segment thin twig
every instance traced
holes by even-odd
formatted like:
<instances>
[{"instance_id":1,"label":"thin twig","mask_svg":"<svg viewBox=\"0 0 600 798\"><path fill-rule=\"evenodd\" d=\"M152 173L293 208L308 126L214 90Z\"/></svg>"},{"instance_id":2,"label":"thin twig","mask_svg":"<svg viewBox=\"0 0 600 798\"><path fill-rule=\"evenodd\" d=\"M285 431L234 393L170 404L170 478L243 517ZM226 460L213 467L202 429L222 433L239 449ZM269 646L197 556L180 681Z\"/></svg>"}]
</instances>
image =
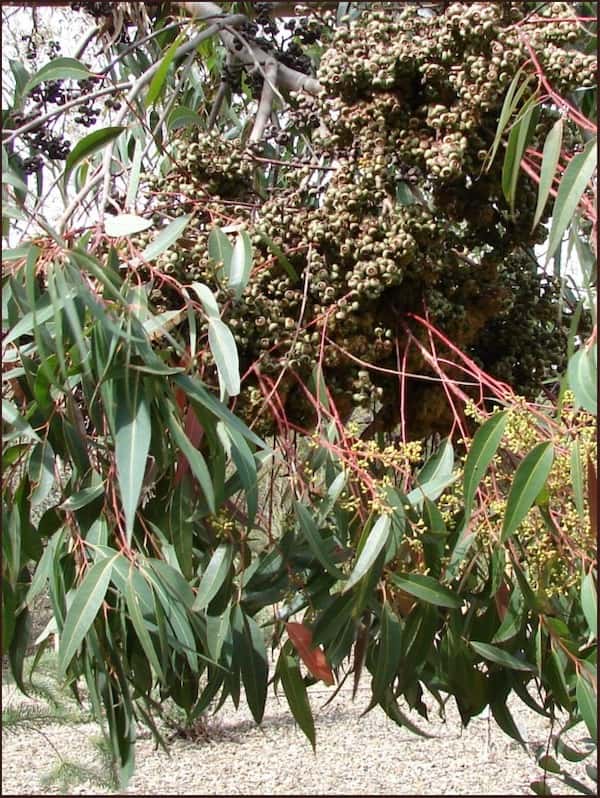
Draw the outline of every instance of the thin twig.
<instances>
[{"instance_id":1,"label":"thin twig","mask_svg":"<svg viewBox=\"0 0 600 798\"><path fill-rule=\"evenodd\" d=\"M3 141L4 144L8 144L18 137L42 125L51 119L62 114L66 111L73 107L107 94L113 94L117 91L123 90L131 87L133 83L129 81L111 85L112 86L82 95L49 112L42 116L35 116L37 117L9 134Z\"/></svg>"}]
</instances>

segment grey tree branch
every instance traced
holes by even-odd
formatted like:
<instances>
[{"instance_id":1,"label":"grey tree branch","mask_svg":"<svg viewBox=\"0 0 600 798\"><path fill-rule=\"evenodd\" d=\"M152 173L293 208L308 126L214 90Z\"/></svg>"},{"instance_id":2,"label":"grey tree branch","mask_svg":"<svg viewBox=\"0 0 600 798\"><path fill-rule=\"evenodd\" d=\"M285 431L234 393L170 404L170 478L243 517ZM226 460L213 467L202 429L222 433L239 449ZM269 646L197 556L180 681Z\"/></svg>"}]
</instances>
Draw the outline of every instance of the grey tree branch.
<instances>
[{"instance_id":1,"label":"grey tree branch","mask_svg":"<svg viewBox=\"0 0 600 798\"><path fill-rule=\"evenodd\" d=\"M310 76L279 63L278 70L278 84L276 88L291 91L305 91L311 94L318 94L321 89L320 83ZM257 45L248 43L244 51L236 52L234 45L235 35L227 30L221 30L219 35L224 45L235 54L238 59L246 68L257 62L264 68L273 57ZM218 4L210 2L180 2L177 6L195 17L205 20L222 17L224 13Z\"/></svg>"},{"instance_id":2,"label":"grey tree branch","mask_svg":"<svg viewBox=\"0 0 600 798\"><path fill-rule=\"evenodd\" d=\"M263 135L271 114L274 96L274 87L277 81L278 68L278 64L275 59L271 59L265 66L265 73L259 105L252 130L249 139L251 144L262 140Z\"/></svg>"}]
</instances>

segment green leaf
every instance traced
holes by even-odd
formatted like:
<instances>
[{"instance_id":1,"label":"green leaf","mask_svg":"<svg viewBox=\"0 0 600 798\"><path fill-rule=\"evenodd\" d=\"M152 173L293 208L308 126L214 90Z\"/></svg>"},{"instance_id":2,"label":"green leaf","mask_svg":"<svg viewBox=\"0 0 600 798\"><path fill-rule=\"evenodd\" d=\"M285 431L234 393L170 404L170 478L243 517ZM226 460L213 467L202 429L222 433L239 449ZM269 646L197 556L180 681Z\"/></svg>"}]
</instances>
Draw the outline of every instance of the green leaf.
<instances>
[{"instance_id":1,"label":"green leaf","mask_svg":"<svg viewBox=\"0 0 600 798\"><path fill-rule=\"evenodd\" d=\"M21 97L30 78L30 74L24 67L20 61L9 59L9 65L15 81L14 104L15 108L21 105Z\"/></svg>"},{"instance_id":2,"label":"green leaf","mask_svg":"<svg viewBox=\"0 0 600 798\"><path fill-rule=\"evenodd\" d=\"M135 210L139 186L144 148L144 140L141 135L142 129L139 125L140 136L135 138L135 145L129 177L125 202L125 207ZM138 226L142 222L141 218L133 214L122 214L121 216L131 217L133 225L133 219L139 220L135 222ZM106 225L109 222L107 217L105 224L105 229L109 235ZM127 235L130 233L122 233L122 235Z\"/></svg>"},{"instance_id":3,"label":"green leaf","mask_svg":"<svg viewBox=\"0 0 600 798\"><path fill-rule=\"evenodd\" d=\"M295 658L286 654L282 648L278 661L277 668L292 715L311 744L314 752L316 749L316 741L314 721L308 697L306 685L301 675L299 664Z\"/></svg>"},{"instance_id":4,"label":"green leaf","mask_svg":"<svg viewBox=\"0 0 600 798\"><path fill-rule=\"evenodd\" d=\"M218 318L211 316L208 321L208 340L217 368L218 376L222 394L226 391L229 396L237 396L240 391L239 359L235 340L228 326Z\"/></svg>"},{"instance_id":5,"label":"green leaf","mask_svg":"<svg viewBox=\"0 0 600 798\"><path fill-rule=\"evenodd\" d=\"M426 575L418 574L408 574L404 575L392 574L392 580L395 585L411 595L433 605L451 608L459 608L462 604L462 598L458 595L443 585L439 584L437 580Z\"/></svg>"},{"instance_id":6,"label":"green leaf","mask_svg":"<svg viewBox=\"0 0 600 798\"><path fill-rule=\"evenodd\" d=\"M182 234L184 230L191 218L189 214L176 219L160 232L156 237L143 251L140 256L144 260L148 262L155 259L175 243Z\"/></svg>"},{"instance_id":7,"label":"green leaf","mask_svg":"<svg viewBox=\"0 0 600 798\"><path fill-rule=\"evenodd\" d=\"M380 640L376 655L375 669L373 674L372 689L373 699L379 702L384 698L385 690L389 686L397 671L402 651L402 627L396 615L391 611L386 603L382 607L381 619Z\"/></svg>"},{"instance_id":8,"label":"green leaf","mask_svg":"<svg viewBox=\"0 0 600 798\"><path fill-rule=\"evenodd\" d=\"M579 712L586 725L590 735L594 741L597 739L597 693L582 672L577 675L576 688L576 695Z\"/></svg>"},{"instance_id":9,"label":"green leaf","mask_svg":"<svg viewBox=\"0 0 600 798\"><path fill-rule=\"evenodd\" d=\"M500 541L505 542L515 533L529 511L543 487L550 472L554 456L554 450L551 443L545 441L535 446L526 456L520 464L515 474L508 497Z\"/></svg>"},{"instance_id":10,"label":"green leaf","mask_svg":"<svg viewBox=\"0 0 600 798\"><path fill-rule=\"evenodd\" d=\"M123 393L119 397L115 419L115 451L117 476L125 517L127 538L130 543L135 519L135 515L141 492L151 438L151 423L149 406L143 378L139 372L133 371L126 377Z\"/></svg>"},{"instance_id":11,"label":"green leaf","mask_svg":"<svg viewBox=\"0 0 600 798\"><path fill-rule=\"evenodd\" d=\"M564 232L572 222L574 213L585 189L588 185L596 167L597 157L597 140L594 136L585 146L583 150L572 158L565 170L561 178L554 206L546 260L546 264L554 254L560 243Z\"/></svg>"},{"instance_id":12,"label":"green leaf","mask_svg":"<svg viewBox=\"0 0 600 798\"><path fill-rule=\"evenodd\" d=\"M569 360L567 372L569 384L575 396L576 402L586 410L596 416L597 410L597 351L595 345L581 347Z\"/></svg>"},{"instance_id":13,"label":"green leaf","mask_svg":"<svg viewBox=\"0 0 600 798\"><path fill-rule=\"evenodd\" d=\"M425 498L433 501L438 498L445 488L455 480L452 470L454 465L454 452L450 440L446 439L435 454L426 462L416 478L417 486L406 497L409 503L416 507L420 508Z\"/></svg>"},{"instance_id":14,"label":"green leaf","mask_svg":"<svg viewBox=\"0 0 600 798\"><path fill-rule=\"evenodd\" d=\"M498 447L508 420L507 410L494 415L483 424L477 431L470 445L464 468L464 511L466 520L470 517L472 505L478 486Z\"/></svg>"},{"instance_id":15,"label":"green leaf","mask_svg":"<svg viewBox=\"0 0 600 798\"><path fill-rule=\"evenodd\" d=\"M381 515L371 529L361 546L359 546L360 551L352 572L343 587L343 592L348 591L352 587L366 574L376 561L378 556L383 549L388 539L391 523L391 519L389 515Z\"/></svg>"},{"instance_id":16,"label":"green leaf","mask_svg":"<svg viewBox=\"0 0 600 798\"><path fill-rule=\"evenodd\" d=\"M548 785L545 780L537 780L530 783L530 787L533 792L537 795L553 795L552 791Z\"/></svg>"},{"instance_id":17,"label":"green leaf","mask_svg":"<svg viewBox=\"0 0 600 798\"><path fill-rule=\"evenodd\" d=\"M223 421L228 428L232 428L236 430L245 438L263 450L267 445L254 433L221 402L204 388L199 381L185 375L178 375L174 378L174 382L192 399L199 402L201 404L218 418Z\"/></svg>"},{"instance_id":18,"label":"green leaf","mask_svg":"<svg viewBox=\"0 0 600 798\"><path fill-rule=\"evenodd\" d=\"M228 279L229 277L228 287L233 293L236 299L240 299L247 284L251 273L253 256L252 245L250 238L246 232L242 231L238 236L234 246L231 258Z\"/></svg>"},{"instance_id":19,"label":"green leaf","mask_svg":"<svg viewBox=\"0 0 600 798\"><path fill-rule=\"evenodd\" d=\"M191 287L201 301L204 311L209 318L220 318L220 313L218 304L215 295L207 285L199 282L192 282Z\"/></svg>"},{"instance_id":20,"label":"green leaf","mask_svg":"<svg viewBox=\"0 0 600 798\"><path fill-rule=\"evenodd\" d=\"M208 248L209 256L214 262L224 264L224 275L229 276L231 260L233 255L233 247L227 235L220 229L220 228L215 227L208 236Z\"/></svg>"},{"instance_id":21,"label":"green leaf","mask_svg":"<svg viewBox=\"0 0 600 798\"><path fill-rule=\"evenodd\" d=\"M145 219L135 214L127 213L116 215L108 215L105 220L105 232L107 236L114 237L126 237L150 228L153 223L151 219Z\"/></svg>"},{"instance_id":22,"label":"green leaf","mask_svg":"<svg viewBox=\"0 0 600 798\"><path fill-rule=\"evenodd\" d=\"M32 246L32 242L28 242L17 247L9 249L2 249L2 261L8 261L19 260L27 257L28 253Z\"/></svg>"},{"instance_id":23,"label":"green leaf","mask_svg":"<svg viewBox=\"0 0 600 798\"><path fill-rule=\"evenodd\" d=\"M46 81L62 80L67 79L79 80L86 79L92 76L89 70L79 61L73 58L65 57L52 60L46 64L34 75L27 82L23 89L23 94L29 94L33 88Z\"/></svg>"},{"instance_id":24,"label":"green leaf","mask_svg":"<svg viewBox=\"0 0 600 798\"><path fill-rule=\"evenodd\" d=\"M126 128L122 126L115 126L97 130L89 134L79 141L67 157L63 179L65 188L66 187L69 177L73 171L80 163L118 137Z\"/></svg>"},{"instance_id":25,"label":"green leaf","mask_svg":"<svg viewBox=\"0 0 600 798\"><path fill-rule=\"evenodd\" d=\"M198 449L194 447L181 426L173 414L170 414L168 421L169 428L176 444L186 458L195 477L202 488L209 508L211 512L215 513L215 495L213 483L205 458Z\"/></svg>"},{"instance_id":26,"label":"green leaf","mask_svg":"<svg viewBox=\"0 0 600 798\"><path fill-rule=\"evenodd\" d=\"M584 483L580 449L578 440L577 439L572 442L570 460L570 469L571 481L573 489L573 496L577 511L581 521L585 521L586 517L585 513L584 494Z\"/></svg>"},{"instance_id":27,"label":"green leaf","mask_svg":"<svg viewBox=\"0 0 600 798\"><path fill-rule=\"evenodd\" d=\"M44 440L34 446L30 456L28 471L30 479L35 484L35 488L30 498L31 506L36 507L46 500L55 482L55 454L48 440Z\"/></svg>"},{"instance_id":28,"label":"green leaf","mask_svg":"<svg viewBox=\"0 0 600 798\"><path fill-rule=\"evenodd\" d=\"M2 418L4 422L14 428L14 432L7 436L3 436L4 442L16 437L20 438L24 437L31 440L41 441L37 434L19 413L14 403L9 400L2 398Z\"/></svg>"},{"instance_id":29,"label":"green leaf","mask_svg":"<svg viewBox=\"0 0 600 798\"><path fill-rule=\"evenodd\" d=\"M564 121L561 116L555 123L549 133L544 144L543 153L543 158L540 173L540 180L538 188L538 193L537 204L532 225L532 230L536 227L545 208L556 171L561 151Z\"/></svg>"},{"instance_id":30,"label":"green leaf","mask_svg":"<svg viewBox=\"0 0 600 798\"><path fill-rule=\"evenodd\" d=\"M397 701L393 694L392 690L388 688L383 699L380 703L386 714L396 723L401 727L405 727L418 736L431 739L435 735L431 735L425 732L413 723L402 711L398 705Z\"/></svg>"},{"instance_id":31,"label":"green leaf","mask_svg":"<svg viewBox=\"0 0 600 798\"><path fill-rule=\"evenodd\" d=\"M223 584L230 570L233 560L233 547L227 543L219 545L215 550L202 576L192 609L196 611L200 611L205 609L216 595Z\"/></svg>"},{"instance_id":32,"label":"green leaf","mask_svg":"<svg viewBox=\"0 0 600 798\"><path fill-rule=\"evenodd\" d=\"M64 675L72 659L87 633L103 603L107 588L110 582L113 565L119 554L115 553L113 557L103 559L93 565L86 573L82 582L76 590L66 616L63 628L60 636L58 660L60 673Z\"/></svg>"},{"instance_id":33,"label":"green leaf","mask_svg":"<svg viewBox=\"0 0 600 798\"><path fill-rule=\"evenodd\" d=\"M591 571L583 578L581 586L581 601L582 607L590 633L595 636L597 631L597 591L595 581Z\"/></svg>"},{"instance_id":34,"label":"green leaf","mask_svg":"<svg viewBox=\"0 0 600 798\"><path fill-rule=\"evenodd\" d=\"M504 195L512 210L514 210L516 186L520 172L520 165L525 149L536 110L539 112L539 107L533 96L526 103L519 119L513 126L510 133L502 171L502 187Z\"/></svg>"},{"instance_id":35,"label":"green leaf","mask_svg":"<svg viewBox=\"0 0 600 798\"><path fill-rule=\"evenodd\" d=\"M485 659L509 669L515 670L535 672L536 668L532 665L510 654L497 646L471 640L470 645L477 653Z\"/></svg>"},{"instance_id":36,"label":"green leaf","mask_svg":"<svg viewBox=\"0 0 600 798\"><path fill-rule=\"evenodd\" d=\"M537 763L539 767L548 772L555 773L561 773L561 767L553 756L545 754L539 758Z\"/></svg>"},{"instance_id":37,"label":"green leaf","mask_svg":"<svg viewBox=\"0 0 600 798\"><path fill-rule=\"evenodd\" d=\"M522 66L515 75L507 91L500 114L495 136L491 151L487 160L486 171L488 171L494 160L504 132L509 120L533 77L528 76L517 90L518 85L523 73Z\"/></svg>"},{"instance_id":38,"label":"green leaf","mask_svg":"<svg viewBox=\"0 0 600 798\"><path fill-rule=\"evenodd\" d=\"M345 577L331 558L318 529L308 508L299 502L294 502L294 508L299 521L301 530L313 554L325 569L329 573L336 579L341 580Z\"/></svg>"},{"instance_id":39,"label":"green leaf","mask_svg":"<svg viewBox=\"0 0 600 798\"><path fill-rule=\"evenodd\" d=\"M258 491L258 481L256 460L247 442L237 430L227 429L222 422L218 422L231 444L231 456L235 465L245 493L247 509L247 526L251 527L254 521L258 507L259 496Z\"/></svg>"},{"instance_id":40,"label":"green leaf","mask_svg":"<svg viewBox=\"0 0 600 798\"><path fill-rule=\"evenodd\" d=\"M124 594L131 621L139 641L148 660L155 672L161 680L164 680L163 670L154 646L142 612L140 597L134 586L133 574L136 569L131 564L129 576L125 584L125 589Z\"/></svg>"},{"instance_id":41,"label":"green leaf","mask_svg":"<svg viewBox=\"0 0 600 798\"><path fill-rule=\"evenodd\" d=\"M237 606L234 611L238 618L234 624L238 645L234 647L239 651L241 673L248 704L255 722L259 724L263 717L267 693L268 671L268 660L262 631L251 617L245 615Z\"/></svg>"},{"instance_id":42,"label":"green leaf","mask_svg":"<svg viewBox=\"0 0 600 798\"><path fill-rule=\"evenodd\" d=\"M230 619L231 607L228 605L224 612L219 616L206 615L206 637L208 650L210 655L215 661L219 661L225 640L227 639L231 631Z\"/></svg>"},{"instance_id":43,"label":"green leaf","mask_svg":"<svg viewBox=\"0 0 600 798\"><path fill-rule=\"evenodd\" d=\"M201 116L190 108L185 106L176 106L169 115L167 121L167 127L169 131L175 130L191 126L200 128L203 124L203 120Z\"/></svg>"},{"instance_id":44,"label":"green leaf","mask_svg":"<svg viewBox=\"0 0 600 798\"><path fill-rule=\"evenodd\" d=\"M176 563L186 580L190 581L193 577L193 542L194 532L192 487L190 478L180 480L173 493L169 506L168 523L171 539L176 556Z\"/></svg>"},{"instance_id":45,"label":"green leaf","mask_svg":"<svg viewBox=\"0 0 600 798\"><path fill-rule=\"evenodd\" d=\"M22 693L27 696L28 692L23 679L23 670L32 624L32 617L26 605L18 614L14 622L14 627L8 655L11 672L15 682Z\"/></svg>"},{"instance_id":46,"label":"green leaf","mask_svg":"<svg viewBox=\"0 0 600 798\"><path fill-rule=\"evenodd\" d=\"M299 277L297 272L283 252L271 238L264 232L259 234L263 242L277 259L278 262L291 279L293 284L298 282Z\"/></svg>"},{"instance_id":47,"label":"green leaf","mask_svg":"<svg viewBox=\"0 0 600 798\"><path fill-rule=\"evenodd\" d=\"M491 710L494 719L500 728L511 737L519 742L526 751L526 744L513 718L511 713L506 704L506 698L501 698L490 703Z\"/></svg>"},{"instance_id":48,"label":"green leaf","mask_svg":"<svg viewBox=\"0 0 600 798\"><path fill-rule=\"evenodd\" d=\"M164 55L158 68L152 79L146 96L144 105L147 108L154 104L159 97L164 87L168 71L177 50L182 40L180 35L172 43Z\"/></svg>"},{"instance_id":49,"label":"green leaf","mask_svg":"<svg viewBox=\"0 0 600 798\"><path fill-rule=\"evenodd\" d=\"M525 612L525 600L518 584L516 584L511 594L505 616L500 626L492 638L492 643L500 643L510 639L518 633L523 625Z\"/></svg>"}]
</instances>

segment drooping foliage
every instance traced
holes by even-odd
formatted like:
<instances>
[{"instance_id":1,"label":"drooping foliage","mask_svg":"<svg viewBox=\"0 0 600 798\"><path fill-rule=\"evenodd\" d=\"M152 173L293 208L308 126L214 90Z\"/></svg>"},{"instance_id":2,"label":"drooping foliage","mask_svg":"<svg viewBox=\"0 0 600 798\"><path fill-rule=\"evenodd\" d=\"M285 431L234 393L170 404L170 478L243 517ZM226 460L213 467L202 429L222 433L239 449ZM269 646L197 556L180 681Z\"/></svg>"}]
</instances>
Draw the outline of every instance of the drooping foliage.
<instances>
[{"instance_id":1,"label":"drooping foliage","mask_svg":"<svg viewBox=\"0 0 600 798\"><path fill-rule=\"evenodd\" d=\"M595 737L596 590L595 517L595 125L595 21L592 4L320 3L303 10L286 3L84 4L80 14L94 17L99 29L72 52L30 69L13 60L14 98L4 117L3 327L4 335L3 640L17 684L27 691L24 663L34 599L47 590L54 615L37 648L57 635L60 672L74 688L84 678L96 716L104 719L121 781L132 773L136 727L145 722L160 741L163 709L174 702L191 726L230 697L237 708L243 691L255 721L262 721L270 679L282 687L295 719L314 747L317 742L307 687L369 679L373 702L401 726L423 734L409 710L427 720L426 692L443 708L453 697L465 725L488 705L502 730L522 742L506 702L511 693L550 719L563 710ZM36 37L30 36L25 61L36 62ZM552 738L557 756L567 753L561 732ZM73 147L60 131L61 123L77 133ZM93 40L102 48L93 58L85 52ZM557 771L547 751L541 767Z\"/></svg>"}]
</instances>

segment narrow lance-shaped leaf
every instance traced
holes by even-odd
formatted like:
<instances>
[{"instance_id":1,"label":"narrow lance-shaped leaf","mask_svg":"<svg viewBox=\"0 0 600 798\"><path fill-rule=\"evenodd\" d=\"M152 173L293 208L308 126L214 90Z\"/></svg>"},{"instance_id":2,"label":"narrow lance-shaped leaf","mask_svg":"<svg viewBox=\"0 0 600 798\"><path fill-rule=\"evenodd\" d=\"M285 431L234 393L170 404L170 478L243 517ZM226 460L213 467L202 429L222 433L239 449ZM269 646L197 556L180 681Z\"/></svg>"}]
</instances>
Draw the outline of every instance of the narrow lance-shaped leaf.
<instances>
[{"instance_id":1,"label":"narrow lance-shaped leaf","mask_svg":"<svg viewBox=\"0 0 600 798\"><path fill-rule=\"evenodd\" d=\"M477 488L498 447L508 420L507 410L490 417L477 431L469 448L464 468L464 508L465 518L469 517Z\"/></svg>"},{"instance_id":2,"label":"narrow lance-shaped leaf","mask_svg":"<svg viewBox=\"0 0 600 798\"><path fill-rule=\"evenodd\" d=\"M239 235L234 246L230 264L229 277L229 287L236 299L240 298L248 282L251 273L253 253L252 252L252 244L250 238L246 232L242 231Z\"/></svg>"},{"instance_id":3,"label":"narrow lance-shaped leaf","mask_svg":"<svg viewBox=\"0 0 600 798\"><path fill-rule=\"evenodd\" d=\"M372 567L387 541L391 524L391 519L389 515L381 515L371 529L365 542L361 549L353 570L348 580L343 588L344 592L348 590L356 584L368 571Z\"/></svg>"},{"instance_id":4,"label":"narrow lance-shaped leaf","mask_svg":"<svg viewBox=\"0 0 600 798\"><path fill-rule=\"evenodd\" d=\"M595 691L583 672L578 674L576 685L576 695L579 711L588 729L590 735L595 741L597 737L597 689Z\"/></svg>"},{"instance_id":5,"label":"narrow lance-shaped leaf","mask_svg":"<svg viewBox=\"0 0 600 798\"><path fill-rule=\"evenodd\" d=\"M302 623L289 622L285 624L288 637L304 663L313 676L328 685L332 685L334 681L333 673L322 648L313 646L311 629Z\"/></svg>"},{"instance_id":6,"label":"narrow lance-shaped leaf","mask_svg":"<svg viewBox=\"0 0 600 798\"><path fill-rule=\"evenodd\" d=\"M426 462L416 478L417 486L406 497L409 503L420 509L425 498L435 501L445 488L457 478L452 472L454 461L454 451L450 440L446 439L435 454Z\"/></svg>"},{"instance_id":7,"label":"narrow lance-shaped leaf","mask_svg":"<svg viewBox=\"0 0 600 798\"><path fill-rule=\"evenodd\" d=\"M561 116L555 123L549 133L544 144L542 165L540 171L540 180L538 188L538 193L537 204L532 225L533 230L538 223L545 207L548 199L559 160L562 143L563 127L564 124Z\"/></svg>"},{"instance_id":8,"label":"narrow lance-shaped leaf","mask_svg":"<svg viewBox=\"0 0 600 798\"><path fill-rule=\"evenodd\" d=\"M380 640L377 655L375 670L373 677L372 687L373 699L379 702L384 696L386 688L388 687L397 671L401 654L402 628L396 616L385 603L382 609L381 620Z\"/></svg>"},{"instance_id":9,"label":"narrow lance-shaped leaf","mask_svg":"<svg viewBox=\"0 0 600 798\"><path fill-rule=\"evenodd\" d=\"M64 185L66 186L70 175L73 171L80 163L118 137L125 129L123 126L113 126L94 131L86 136L78 142L68 156L66 161L64 175Z\"/></svg>"},{"instance_id":10,"label":"narrow lance-shaped leaf","mask_svg":"<svg viewBox=\"0 0 600 798\"><path fill-rule=\"evenodd\" d=\"M223 264L225 277L229 277L231 260L233 253L233 247L228 237L220 228L216 227L210 233L208 239L208 247L209 257L214 261L218 263Z\"/></svg>"},{"instance_id":11,"label":"narrow lance-shaped leaf","mask_svg":"<svg viewBox=\"0 0 600 798\"><path fill-rule=\"evenodd\" d=\"M130 213L125 213L118 215L108 215L105 220L105 232L107 236L114 237L129 236L147 229L153 225L153 221Z\"/></svg>"},{"instance_id":12,"label":"narrow lance-shaped leaf","mask_svg":"<svg viewBox=\"0 0 600 798\"><path fill-rule=\"evenodd\" d=\"M133 585L132 572L125 584L125 597L130 617L137 636L147 658L152 667L161 680L164 678L161 664L150 635L140 604L140 597L136 592Z\"/></svg>"},{"instance_id":13,"label":"narrow lance-shaped leaf","mask_svg":"<svg viewBox=\"0 0 600 798\"><path fill-rule=\"evenodd\" d=\"M89 78L91 74L87 68L82 63L76 59L68 57L62 57L53 60L46 64L34 75L27 82L23 89L23 94L27 94L42 82L58 80L71 79L79 80Z\"/></svg>"},{"instance_id":14,"label":"narrow lance-shaped leaf","mask_svg":"<svg viewBox=\"0 0 600 798\"><path fill-rule=\"evenodd\" d=\"M152 78L145 100L145 107L148 108L159 98L164 86L169 68L173 60L176 51L181 43L181 37L177 37L170 46L164 56L157 71Z\"/></svg>"},{"instance_id":15,"label":"narrow lance-shaped leaf","mask_svg":"<svg viewBox=\"0 0 600 798\"><path fill-rule=\"evenodd\" d=\"M207 285L199 282L192 282L191 287L201 301L204 311L208 317L220 318L220 313L218 304L215 295Z\"/></svg>"},{"instance_id":16,"label":"narrow lance-shaped leaf","mask_svg":"<svg viewBox=\"0 0 600 798\"><path fill-rule=\"evenodd\" d=\"M154 240L145 248L140 257L146 261L152 261L174 244L183 232L192 215L186 215L176 219L160 232Z\"/></svg>"},{"instance_id":17,"label":"narrow lance-shaped leaf","mask_svg":"<svg viewBox=\"0 0 600 798\"><path fill-rule=\"evenodd\" d=\"M485 659L500 665L505 668L515 670L535 672L535 667L500 648L493 645L471 640L470 645L477 653Z\"/></svg>"},{"instance_id":18,"label":"narrow lance-shaped leaf","mask_svg":"<svg viewBox=\"0 0 600 798\"><path fill-rule=\"evenodd\" d=\"M396 586L408 593L430 604L451 608L457 608L461 606L462 602L461 597L441 584L435 579L426 575L418 574L411 574L401 575L393 574L392 580Z\"/></svg>"},{"instance_id":19,"label":"narrow lance-shaped leaf","mask_svg":"<svg viewBox=\"0 0 600 798\"><path fill-rule=\"evenodd\" d=\"M151 433L151 423L148 402L144 392L144 382L141 374L132 371L126 379L123 394L116 410L115 423L115 450L117 477L125 516L127 539L131 540L137 506L139 501L150 443Z\"/></svg>"},{"instance_id":20,"label":"narrow lance-shaped leaf","mask_svg":"<svg viewBox=\"0 0 600 798\"><path fill-rule=\"evenodd\" d=\"M521 160L523 156L536 110L538 106L533 97L529 99L526 109L519 120L513 127L510 134L505 157L502 174L502 187L504 195L513 211L514 209L516 187L520 171Z\"/></svg>"},{"instance_id":21,"label":"narrow lance-shaped leaf","mask_svg":"<svg viewBox=\"0 0 600 798\"><path fill-rule=\"evenodd\" d=\"M95 564L87 571L83 580L77 589L67 613L60 638L59 649L59 671L64 674L76 652L90 628L103 602L111 577L114 560L119 556L117 552L113 557L103 559Z\"/></svg>"},{"instance_id":22,"label":"narrow lance-shaped leaf","mask_svg":"<svg viewBox=\"0 0 600 798\"><path fill-rule=\"evenodd\" d=\"M268 674L268 660L262 631L251 617L244 615L239 608L236 608L237 613L242 614L243 628L239 651L241 658L240 667L246 696L251 712L256 723L260 723L263 718L267 692Z\"/></svg>"},{"instance_id":23,"label":"narrow lance-shaped leaf","mask_svg":"<svg viewBox=\"0 0 600 798\"><path fill-rule=\"evenodd\" d=\"M579 516L583 522L585 519L584 490L583 470L582 466L580 449L578 440L574 440L571 447L570 464L570 471L574 502Z\"/></svg>"},{"instance_id":24,"label":"narrow lance-shaped leaf","mask_svg":"<svg viewBox=\"0 0 600 798\"><path fill-rule=\"evenodd\" d=\"M287 654L282 650L279 657L277 668L290 709L294 718L310 742L314 750L316 750L316 741L314 721L308 697L307 690L298 665L295 659Z\"/></svg>"},{"instance_id":25,"label":"narrow lance-shaped leaf","mask_svg":"<svg viewBox=\"0 0 600 798\"><path fill-rule=\"evenodd\" d=\"M215 550L203 574L199 585L197 594L192 608L196 611L200 611L206 608L217 594L230 570L233 559L233 552L231 544L221 544Z\"/></svg>"},{"instance_id":26,"label":"narrow lance-shaped leaf","mask_svg":"<svg viewBox=\"0 0 600 798\"><path fill-rule=\"evenodd\" d=\"M596 635L597 629L597 589L595 581L591 571L583 578L581 586L581 602L583 611L591 634Z\"/></svg>"},{"instance_id":27,"label":"narrow lance-shaped leaf","mask_svg":"<svg viewBox=\"0 0 600 798\"><path fill-rule=\"evenodd\" d=\"M575 396L576 402L587 411L595 415L597 411L597 351L595 345L581 347L569 360L567 374L570 386Z\"/></svg>"},{"instance_id":28,"label":"narrow lance-shaped leaf","mask_svg":"<svg viewBox=\"0 0 600 798\"><path fill-rule=\"evenodd\" d=\"M546 257L546 264L554 254L559 245L565 231L572 220L574 212L589 181L596 167L597 159L597 141L595 137L587 143L582 151L574 156L565 170L561 179L553 211L552 223Z\"/></svg>"},{"instance_id":29,"label":"narrow lance-shaped leaf","mask_svg":"<svg viewBox=\"0 0 600 798\"><path fill-rule=\"evenodd\" d=\"M240 391L239 359L235 339L226 324L216 317L210 316L208 326L208 335L209 343L217 368L222 394L226 391L229 396L237 396Z\"/></svg>"},{"instance_id":30,"label":"narrow lance-shaped leaf","mask_svg":"<svg viewBox=\"0 0 600 798\"><path fill-rule=\"evenodd\" d=\"M526 516L544 485L552 467L554 451L550 442L543 442L534 447L523 460L516 471L508 497L500 541L505 542L514 534Z\"/></svg>"},{"instance_id":31,"label":"narrow lance-shaped leaf","mask_svg":"<svg viewBox=\"0 0 600 798\"><path fill-rule=\"evenodd\" d=\"M492 148L487 160L486 171L488 171L494 160L504 132L509 120L531 80L531 77L527 77L521 84L517 91L523 72L522 66L515 75L506 93L500 115Z\"/></svg>"},{"instance_id":32,"label":"narrow lance-shaped leaf","mask_svg":"<svg viewBox=\"0 0 600 798\"><path fill-rule=\"evenodd\" d=\"M300 527L305 538L313 554L328 572L337 579L343 579L343 575L331 558L325 547L323 540L308 508L300 503L295 501L294 508L300 523Z\"/></svg>"}]
</instances>

